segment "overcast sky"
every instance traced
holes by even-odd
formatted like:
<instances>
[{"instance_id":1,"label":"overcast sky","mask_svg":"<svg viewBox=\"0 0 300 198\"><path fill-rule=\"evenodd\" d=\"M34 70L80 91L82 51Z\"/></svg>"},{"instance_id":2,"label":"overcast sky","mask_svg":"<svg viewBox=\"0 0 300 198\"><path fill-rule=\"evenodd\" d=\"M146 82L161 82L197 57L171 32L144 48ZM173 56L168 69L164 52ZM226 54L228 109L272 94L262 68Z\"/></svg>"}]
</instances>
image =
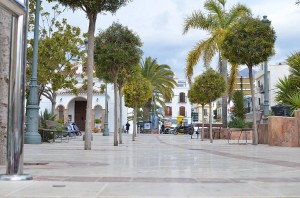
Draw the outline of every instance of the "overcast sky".
<instances>
[{"instance_id":1,"label":"overcast sky","mask_svg":"<svg viewBox=\"0 0 300 198\"><path fill-rule=\"evenodd\" d=\"M188 52L200 40L208 38L208 33L200 30L192 30L183 36L182 32L184 19L196 10L206 11L203 8L204 0L133 0L132 2L118 10L117 14L98 15L96 29L96 35L100 29L105 29L110 26L115 20L128 27L139 35L143 43L142 49L144 53L143 58L150 56L157 59L159 64L167 64L171 66L177 77L181 78L185 77L184 71L186 56ZM277 40L275 46L276 54L270 59L269 63L274 64L282 62L293 52L300 51L300 6L295 6L295 0L227 0L226 9L230 8L237 3L241 3L249 7L254 15L262 18L263 14L267 16L275 30L277 35ZM79 26L83 32L87 32L88 28L88 21L83 12L78 10L74 13L70 11L65 17L67 18L69 23L75 26ZM195 68L195 73L199 74L203 69L200 62ZM213 62L211 66L215 67L217 63Z\"/></svg>"}]
</instances>

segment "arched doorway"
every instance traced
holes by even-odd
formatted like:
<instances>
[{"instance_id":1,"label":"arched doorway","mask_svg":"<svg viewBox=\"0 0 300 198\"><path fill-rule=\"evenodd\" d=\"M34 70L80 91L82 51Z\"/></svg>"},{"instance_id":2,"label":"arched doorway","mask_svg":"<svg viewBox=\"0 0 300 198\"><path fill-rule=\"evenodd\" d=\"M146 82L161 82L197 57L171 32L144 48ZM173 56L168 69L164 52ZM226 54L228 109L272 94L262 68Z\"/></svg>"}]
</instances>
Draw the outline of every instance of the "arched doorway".
<instances>
[{"instance_id":1,"label":"arched doorway","mask_svg":"<svg viewBox=\"0 0 300 198\"><path fill-rule=\"evenodd\" d=\"M69 116L73 122L75 122L78 127L81 131L83 131L85 130L86 114L87 102L85 98L81 97L77 97L70 101L68 106L69 112ZM75 116L74 117L74 118L71 117Z\"/></svg>"}]
</instances>

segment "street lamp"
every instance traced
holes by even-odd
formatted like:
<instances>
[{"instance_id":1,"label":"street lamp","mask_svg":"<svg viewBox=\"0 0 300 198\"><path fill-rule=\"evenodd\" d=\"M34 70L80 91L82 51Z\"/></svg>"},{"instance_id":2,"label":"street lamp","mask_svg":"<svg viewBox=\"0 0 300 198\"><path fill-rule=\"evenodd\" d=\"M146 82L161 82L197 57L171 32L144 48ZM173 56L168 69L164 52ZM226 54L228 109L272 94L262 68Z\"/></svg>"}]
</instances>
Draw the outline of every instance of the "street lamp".
<instances>
[{"instance_id":1,"label":"street lamp","mask_svg":"<svg viewBox=\"0 0 300 198\"><path fill-rule=\"evenodd\" d=\"M263 123L266 124L268 123L268 121L267 119L269 115L269 87L268 72L268 68L267 59L264 63L264 112L264 116ZM272 24L271 23L271 21L267 19L267 15L263 16L262 22L268 25Z\"/></svg>"},{"instance_id":2,"label":"street lamp","mask_svg":"<svg viewBox=\"0 0 300 198\"><path fill-rule=\"evenodd\" d=\"M24 136L24 143L27 144L40 144L41 142L41 137L39 133L38 132L38 120L39 114L38 95L38 91L37 72L38 50L39 28L39 24L40 4L40 0L37 0L36 3L35 19L34 34L33 56L32 69L32 74L30 82L30 91L28 104L26 108L27 109L26 114L26 120L27 124L26 128L26 132Z\"/></svg>"}]
</instances>

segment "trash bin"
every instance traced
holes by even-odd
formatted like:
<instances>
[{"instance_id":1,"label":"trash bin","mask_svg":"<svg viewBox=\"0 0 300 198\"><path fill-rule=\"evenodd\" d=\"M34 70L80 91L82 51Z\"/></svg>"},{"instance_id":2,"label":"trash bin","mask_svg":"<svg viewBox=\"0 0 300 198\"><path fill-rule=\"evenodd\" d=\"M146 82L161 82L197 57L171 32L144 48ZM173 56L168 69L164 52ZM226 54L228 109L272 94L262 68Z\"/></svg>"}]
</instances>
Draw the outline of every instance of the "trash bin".
<instances>
[{"instance_id":1,"label":"trash bin","mask_svg":"<svg viewBox=\"0 0 300 198\"><path fill-rule=\"evenodd\" d=\"M290 117L291 115L291 106L285 105L274 105L276 106L272 106L271 108L273 115L278 116L283 116Z\"/></svg>"}]
</instances>

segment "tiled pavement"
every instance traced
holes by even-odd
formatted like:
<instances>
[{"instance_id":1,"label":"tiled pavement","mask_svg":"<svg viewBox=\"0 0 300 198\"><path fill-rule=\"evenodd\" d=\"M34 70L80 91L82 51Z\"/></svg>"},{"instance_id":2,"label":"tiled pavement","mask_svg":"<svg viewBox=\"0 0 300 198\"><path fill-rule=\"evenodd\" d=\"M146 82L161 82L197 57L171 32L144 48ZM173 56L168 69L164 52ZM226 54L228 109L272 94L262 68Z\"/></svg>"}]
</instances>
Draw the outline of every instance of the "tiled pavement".
<instances>
[{"instance_id":1,"label":"tiled pavement","mask_svg":"<svg viewBox=\"0 0 300 198\"><path fill-rule=\"evenodd\" d=\"M113 135L104 138L101 134L94 134L94 139L92 143L92 150L88 151L84 150L84 143L81 136L71 140L69 143L45 143L38 145L25 145L24 158L24 173L33 175L33 181L0 181L0 197L38 198L77 197L123 197L133 198L148 197L266 197L300 197L300 148L272 147L265 145L250 145L228 144L226 140L214 140L213 144L206 140L192 139L188 136L182 135L138 135L136 141L132 143L130 135L124 135L124 144L117 146L113 146ZM5 173L5 167L1 166L0 173Z\"/></svg>"}]
</instances>

